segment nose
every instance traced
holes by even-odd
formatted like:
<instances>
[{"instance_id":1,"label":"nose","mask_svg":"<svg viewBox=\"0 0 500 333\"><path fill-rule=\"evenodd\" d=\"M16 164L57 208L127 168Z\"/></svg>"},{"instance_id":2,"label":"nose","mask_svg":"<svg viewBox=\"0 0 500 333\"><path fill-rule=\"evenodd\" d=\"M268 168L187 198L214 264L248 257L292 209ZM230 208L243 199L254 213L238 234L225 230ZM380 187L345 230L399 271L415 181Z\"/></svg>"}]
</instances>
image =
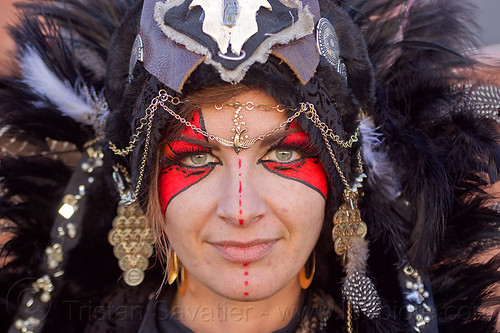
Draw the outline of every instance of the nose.
<instances>
[{"instance_id":1,"label":"nose","mask_svg":"<svg viewBox=\"0 0 500 333\"><path fill-rule=\"evenodd\" d=\"M217 206L216 213L220 218L229 223L240 226L248 226L257 222L263 217L266 211L266 205L260 189L255 169L250 165L246 165L245 161L238 157L233 163L226 163L223 178L220 187L220 194Z\"/></svg>"}]
</instances>

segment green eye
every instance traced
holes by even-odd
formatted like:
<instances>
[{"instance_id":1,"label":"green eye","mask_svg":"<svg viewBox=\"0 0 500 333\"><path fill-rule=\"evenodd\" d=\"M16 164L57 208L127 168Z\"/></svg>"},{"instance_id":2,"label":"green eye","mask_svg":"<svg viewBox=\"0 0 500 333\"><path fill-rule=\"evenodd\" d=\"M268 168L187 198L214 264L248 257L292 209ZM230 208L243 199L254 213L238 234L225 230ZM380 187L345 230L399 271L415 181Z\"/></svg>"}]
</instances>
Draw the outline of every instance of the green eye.
<instances>
[{"instance_id":1,"label":"green eye","mask_svg":"<svg viewBox=\"0 0 500 333\"><path fill-rule=\"evenodd\" d=\"M275 153L278 160L281 161L290 161L293 155L293 151L289 149L276 149Z\"/></svg>"},{"instance_id":2,"label":"green eye","mask_svg":"<svg viewBox=\"0 0 500 333\"><path fill-rule=\"evenodd\" d=\"M208 154L204 153L203 154L199 154L191 155L190 158L191 162L196 165L204 164L207 160L208 158Z\"/></svg>"}]
</instances>

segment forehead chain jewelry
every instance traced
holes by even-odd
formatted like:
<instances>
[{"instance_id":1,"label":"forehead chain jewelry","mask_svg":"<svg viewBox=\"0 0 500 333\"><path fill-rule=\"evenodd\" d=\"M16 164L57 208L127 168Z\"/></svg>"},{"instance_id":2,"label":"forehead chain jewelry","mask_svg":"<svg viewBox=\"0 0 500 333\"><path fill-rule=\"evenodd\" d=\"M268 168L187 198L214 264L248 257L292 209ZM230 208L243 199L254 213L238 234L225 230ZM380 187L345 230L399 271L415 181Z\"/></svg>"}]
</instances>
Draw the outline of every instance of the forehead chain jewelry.
<instances>
[{"instance_id":1,"label":"forehead chain jewelry","mask_svg":"<svg viewBox=\"0 0 500 333\"><path fill-rule=\"evenodd\" d=\"M215 106L216 110L221 110L224 108L234 108L233 123L231 141L216 137L215 140L224 146L228 147L232 146L237 154L242 149L247 149L254 145L256 141L264 138L282 128L280 127L256 138L249 140L249 136L244 133L247 132L246 124L243 120L244 116L240 113L243 108L249 111L256 109L267 111L271 111L275 110L281 113L286 110L285 106L281 105L274 106L262 104L257 105L251 101L244 103L236 101L235 102L221 105L222 106ZM304 105L302 105L301 109L295 113L283 123L283 127L292 121L305 110L302 110ZM294 108L288 110L295 111L297 110Z\"/></svg>"},{"instance_id":2,"label":"forehead chain jewelry","mask_svg":"<svg viewBox=\"0 0 500 333\"><path fill-rule=\"evenodd\" d=\"M119 150L111 141L108 146L115 154L123 156L128 155L134 148L145 126L147 126L144 148L137 182L133 196L132 202L136 202L144 177L154 116L159 105L167 112L184 125L203 135L210 140L214 140L227 147L232 147L237 154L241 149L250 148L257 142L282 129L303 113L314 125L320 132L329 154L344 186L343 202L333 217L333 225L332 236L335 246L335 252L342 257L347 275L342 287L343 297L347 303L347 325L349 333L353 332L352 327L352 313L361 311L369 318L376 318L381 312L381 303L374 284L366 274L366 265L355 265L361 261L356 258L356 253L368 253L367 244L364 240L366 233L367 227L361 216L357 203L362 180L366 176L363 172L360 150L357 151L358 166L356 170L358 174L352 187L340 166L330 144L330 140L343 148L350 148L358 141L360 132L358 125L354 134L347 140L342 140L326 123L322 122L312 103L301 103L301 108L286 120L270 131L250 140L244 135L246 131L240 112L243 105L237 106L233 119L234 124L232 141L227 140L211 134L196 126L169 108L165 103L177 105L183 102L178 98L170 96L165 90L160 90L159 94L152 101L131 138L127 147Z\"/></svg>"},{"instance_id":3,"label":"forehead chain jewelry","mask_svg":"<svg viewBox=\"0 0 500 333\"><path fill-rule=\"evenodd\" d=\"M144 117L139 120L139 125L134 132L130 139L127 147L120 149L113 142L109 141L109 147L115 155L122 156L126 156L132 152L145 128L146 128L146 135L143 154L141 162L137 184L133 196L133 201L137 200L138 195L141 187L149 150L151 133L153 120L159 105L167 112L177 120L197 133L201 134L210 140L216 141L226 147L233 148L237 154L243 149L247 149L253 146L257 141L261 141L285 127L298 117L303 113L320 131L326 143L330 139L343 148L351 148L354 143L358 141L359 135L359 126L349 140L342 140L339 135L335 134L325 123L321 122L313 104L309 103L301 103L300 109L288 109L292 111L296 110L291 116L274 128L267 132L257 137L250 139L244 134L246 130L240 114L241 109L244 107L248 110L261 109L268 111L276 109L279 112L284 112L285 108L279 105L274 107L266 105L256 105L252 102L242 103L236 102L215 107L219 109L226 107L236 107L235 113L233 119L234 124L233 131L234 135L228 140L212 134L196 126L178 114L167 106L166 103L176 106L184 103L180 98L169 95L166 90L161 89L156 97L152 99L150 105L146 108ZM349 191L349 185L330 147L329 152L331 157L347 191Z\"/></svg>"},{"instance_id":4,"label":"forehead chain jewelry","mask_svg":"<svg viewBox=\"0 0 500 333\"><path fill-rule=\"evenodd\" d=\"M301 114L309 109L310 105L305 103L301 103L301 108L298 110L291 116L277 126L265 133L249 140L248 135L243 134L248 131L243 120L242 122L243 117L240 112L244 105L238 102L233 118L233 124L234 126L231 130L232 134L231 141L212 134L194 125L189 121L179 115L162 102L158 103L163 107L163 109L184 125L190 128L197 133L201 134L211 141L216 141L223 146L233 148L237 154L243 149L251 148L256 142L261 141L280 130L288 125Z\"/></svg>"}]
</instances>

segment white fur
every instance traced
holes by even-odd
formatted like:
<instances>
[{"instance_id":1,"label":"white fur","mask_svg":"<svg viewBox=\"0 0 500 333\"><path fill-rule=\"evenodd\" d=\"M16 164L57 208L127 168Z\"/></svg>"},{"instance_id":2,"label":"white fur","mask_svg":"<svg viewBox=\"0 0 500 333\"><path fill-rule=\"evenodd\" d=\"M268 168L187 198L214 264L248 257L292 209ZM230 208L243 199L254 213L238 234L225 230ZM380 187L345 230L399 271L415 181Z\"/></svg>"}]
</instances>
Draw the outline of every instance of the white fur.
<instances>
[{"instance_id":1,"label":"white fur","mask_svg":"<svg viewBox=\"0 0 500 333\"><path fill-rule=\"evenodd\" d=\"M362 120L360 124L360 129L362 140L362 147L363 159L365 163L370 171L369 174L368 181L381 188L388 199L392 201L393 200L400 196L400 184L393 166L386 153L382 149L377 149L383 141L382 134L377 131L372 119L369 117Z\"/></svg>"},{"instance_id":2,"label":"white fur","mask_svg":"<svg viewBox=\"0 0 500 333\"><path fill-rule=\"evenodd\" d=\"M22 72L23 82L29 86L39 97L46 98L52 103L64 114L71 117L76 121L88 125L93 125L97 115L97 111L88 102L88 98L84 95L80 89L72 87L69 82L60 80L47 66L37 52L31 48L27 48L20 58L20 63ZM84 89L84 84L79 86Z\"/></svg>"}]
</instances>

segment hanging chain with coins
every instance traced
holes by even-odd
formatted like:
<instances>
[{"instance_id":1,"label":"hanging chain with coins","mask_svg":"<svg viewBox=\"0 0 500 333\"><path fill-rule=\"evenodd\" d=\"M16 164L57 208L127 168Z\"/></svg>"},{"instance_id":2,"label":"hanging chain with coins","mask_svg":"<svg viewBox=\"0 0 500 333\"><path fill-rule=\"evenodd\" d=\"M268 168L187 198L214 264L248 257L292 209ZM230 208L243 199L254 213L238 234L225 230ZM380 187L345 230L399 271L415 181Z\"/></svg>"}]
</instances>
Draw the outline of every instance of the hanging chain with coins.
<instances>
[{"instance_id":1,"label":"hanging chain with coins","mask_svg":"<svg viewBox=\"0 0 500 333\"><path fill-rule=\"evenodd\" d=\"M244 121L240 112L243 107L250 109L256 108L253 102L226 104L215 108L220 110L225 107L234 107L236 110L233 116L234 126L232 130L233 134L230 140L218 137L196 126L169 108L166 104L178 105L183 103L179 98L170 96L165 90L160 90L158 95L152 101L126 148L118 149L113 143L109 142L110 149L117 155L124 156L130 153L136 145L140 135L146 126L146 139L137 183L134 193L124 194L132 204L128 206L121 206L118 211L118 215L113 223L114 228L110 233L109 242L114 245L114 253L120 261L120 267L125 273L125 281L131 285L140 284L144 278L144 271L147 267L147 259L152 253L150 244L153 240L152 230L141 228L134 229L136 221L141 221L137 214L142 213L136 202L144 174L150 142L150 138L154 116L159 106L181 123L195 132L204 136L209 140L216 141L223 146L232 147L237 154L243 149L247 149L251 147L258 141L263 139L284 128L297 118L303 113L319 130L332 161L344 186L343 202L334 216L333 223L332 237L335 245L335 252L343 258L344 267L348 259L349 247L362 246L359 242L353 242L354 238L364 239L367 232L367 226L362 220L357 204L359 194L358 190L361 186L364 177L361 154L358 148L357 155L358 165L357 169L358 175L351 185L341 168L331 147L330 140L343 148L352 148L355 143L359 141L360 132L359 125L353 135L347 140L343 140L321 120L315 109L314 105L310 103L301 103L301 107L282 123L266 133L252 139L245 135L246 130ZM352 314L353 308L357 311L361 310L370 317L377 316L380 312L380 302L374 286L370 279L366 276L366 269L362 268L354 272L348 273L342 289L350 292L343 293L347 304L347 330L352 332ZM360 292L355 287L356 281L361 281ZM282 107L277 105L276 110L282 112ZM124 243L131 244L127 247Z\"/></svg>"},{"instance_id":2,"label":"hanging chain with coins","mask_svg":"<svg viewBox=\"0 0 500 333\"><path fill-rule=\"evenodd\" d=\"M124 273L123 277L127 285L134 286L141 284L144 279L144 272L149 266L149 258L153 253L154 235L138 202L131 202L132 196L130 189L127 189L123 182L123 178L130 184L125 168L118 166L114 166L113 177L121 198L117 211L117 215L113 221L113 226L108 235L108 241L113 247L113 252L118 261L119 267Z\"/></svg>"},{"instance_id":3,"label":"hanging chain with coins","mask_svg":"<svg viewBox=\"0 0 500 333\"><path fill-rule=\"evenodd\" d=\"M365 238L367 231L367 226L362 220L360 211L357 205L357 193L348 191L344 191L344 201L340 206L333 218L334 227L332 231L332 237L334 241L334 247L336 254L342 257L344 262L346 261L346 257L345 257L351 237L356 237Z\"/></svg>"},{"instance_id":4,"label":"hanging chain with coins","mask_svg":"<svg viewBox=\"0 0 500 333\"><path fill-rule=\"evenodd\" d=\"M359 127L349 141L343 141L328 128L326 124L322 122L313 107L306 114L307 118L312 121L321 133L326 147L344 186L343 201L333 218L333 224L332 237L336 254L342 257L342 261L347 274L342 287L342 292L347 308L346 324L348 333L353 333L352 312L363 312L368 318L372 319L380 315L381 311L380 299L373 283L366 275L366 258L356 258L348 254L359 253L368 253L367 244L364 240L367 232L367 224L361 220L361 213L358 207L359 189L362 185L362 181L366 176L363 172L362 160L360 150L357 151L357 176L354 182L350 185L339 164L330 143L330 139L343 148L351 148L354 143L358 141ZM362 109L359 115L363 116ZM350 259L354 259L351 264Z\"/></svg>"}]
</instances>

